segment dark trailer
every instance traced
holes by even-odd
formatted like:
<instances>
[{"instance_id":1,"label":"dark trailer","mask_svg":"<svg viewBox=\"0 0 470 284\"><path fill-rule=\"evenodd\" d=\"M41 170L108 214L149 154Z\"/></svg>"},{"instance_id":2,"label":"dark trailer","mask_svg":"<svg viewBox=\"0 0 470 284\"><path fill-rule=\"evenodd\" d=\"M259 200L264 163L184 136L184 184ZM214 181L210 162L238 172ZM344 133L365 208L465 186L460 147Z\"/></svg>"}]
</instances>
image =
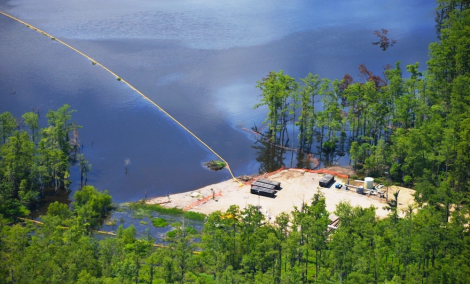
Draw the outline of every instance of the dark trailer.
<instances>
[{"instance_id":1,"label":"dark trailer","mask_svg":"<svg viewBox=\"0 0 470 284\"><path fill-rule=\"evenodd\" d=\"M261 181L256 181L252 183L252 186L256 186L270 189L275 190L279 190L280 188L280 186L274 184L259 182Z\"/></svg>"},{"instance_id":2,"label":"dark trailer","mask_svg":"<svg viewBox=\"0 0 470 284\"><path fill-rule=\"evenodd\" d=\"M255 183L262 183L273 186L275 190L280 190L280 184L282 183L275 181L266 179L260 178L262 179L258 179Z\"/></svg>"},{"instance_id":3,"label":"dark trailer","mask_svg":"<svg viewBox=\"0 0 470 284\"><path fill-rule=\"evenodd\" d=\"M323 187L327 187L330 183L334 182L334 176L330 174L327 174L320 180L319 185Z\"/></svg>"},{"instance_id":4,"label":"dark trailer","mask_svg":"<svg viewBox=\"0 0 470 284\"><path fill-rule=\"evenodd\" d=\"M251 192L252 194L256 194L270 197L274 197L276 192L274 189L271 189L254 185L254 186L251 187Z\"/></svg>"}]
</instances>

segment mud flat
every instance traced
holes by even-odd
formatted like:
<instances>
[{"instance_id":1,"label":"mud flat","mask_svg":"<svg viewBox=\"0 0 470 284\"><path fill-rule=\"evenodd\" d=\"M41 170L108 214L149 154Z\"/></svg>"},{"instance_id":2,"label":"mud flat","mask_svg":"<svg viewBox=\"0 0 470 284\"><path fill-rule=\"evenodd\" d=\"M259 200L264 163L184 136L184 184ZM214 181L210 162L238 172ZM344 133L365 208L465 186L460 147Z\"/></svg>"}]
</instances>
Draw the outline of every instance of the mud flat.
<instances>
[{"instance_id":1,"label":"mud flat","mask_svg":"<svg viewBox=\"0 0 470 284\"><path fill-rule=\"evenodd\" d=\"M348 201L354 206L360 206L366 208L372 206L376 206L376 215L382 218L387 216L390 212L382 208L386 205L385 199L376 197L357 194L354 190L347 191L342 189L336 189L333 184L328 188L323 188L319 186L319 181L324 174L311 173L295 169L286 169L267 176L268 179L280 182L282 189L278 191L275 198L268 197L251 194L249 183L239 188L239 183L233 180L230 180L206 186L192 191L170 195L170 202L168 202L168 197L158 197L150 199L146 202L152 204L159 203L166 207L175 207L187 210L208 214L218 210L225 211L232 205L237 205L242 209L249 205L260 206L263 213L273 219L282 212L290 213L294 208L294 206L301 207L302 203L309 203L318 190L323 193L326 199L326 209L332 214L340 201ZM406 200L407 204L400 202L401 207L405 207L413 203L413 198ZM266 176L262 175L254 179L265 177ZM334 218L333 214L329 217Z\"/></svg>"}]
</instances>

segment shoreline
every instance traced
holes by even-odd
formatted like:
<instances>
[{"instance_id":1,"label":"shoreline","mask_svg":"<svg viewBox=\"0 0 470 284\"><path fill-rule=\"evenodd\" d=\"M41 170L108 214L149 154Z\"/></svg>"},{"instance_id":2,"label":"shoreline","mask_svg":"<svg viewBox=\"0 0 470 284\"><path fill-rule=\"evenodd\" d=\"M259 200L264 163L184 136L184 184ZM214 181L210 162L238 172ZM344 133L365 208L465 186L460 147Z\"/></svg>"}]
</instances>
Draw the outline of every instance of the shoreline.
<instances>
[{"instance_id":1,"label":"shoreline","mask_svg":"<svg viewBox=\"0 0 470 284\"><path fill-rule=\"evenodd\" d=\"M319 187L319 181L324 174L314 173L300 169L282 169L275 172L255 176L253 180L264 177L280 182L282 190L278 190L275 198L250 194L251 181L247 182L240 188L239 183L232 179L209 185L190 191L169 195L169 201L167 196L150 198L146 199L147 204L158 204L170 208L174 207L201 213L209 214L218 210L224 212L232 205L237 205L242 209L249 205L260 206L260 210L267 218L272 220L282 212L289 213L294 210L294 206L301 207L303 203L309 203L315 194L319 191L326 197L326 208L330 214L330 218L335 218L334 212L338 203L342 201L349 201L352 206L359 206L366 208L372 205L376 207L376 217L381 218L387 217L390 212L382 208L387 205L384 198L357 194L354 190L334 189L334 183L327 188ZM399 210L402 211L412 204L414 200L409 198L414 190L406 189L408 193L401 188L399 199ZM344 182L343 178L335 177L336 181ZM392 186L388 197L391 197L394 190ZM401 202L400 197L405 197L405 201Z\"/></svg>"}]
</instances>

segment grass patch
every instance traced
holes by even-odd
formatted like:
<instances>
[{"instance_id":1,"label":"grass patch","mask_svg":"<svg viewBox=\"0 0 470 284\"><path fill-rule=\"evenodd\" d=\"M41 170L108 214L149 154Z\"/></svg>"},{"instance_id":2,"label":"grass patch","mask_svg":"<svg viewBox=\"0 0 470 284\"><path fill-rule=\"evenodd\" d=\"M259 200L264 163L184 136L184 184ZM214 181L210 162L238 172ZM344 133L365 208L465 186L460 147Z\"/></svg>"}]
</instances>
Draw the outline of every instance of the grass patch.
<instances>
[{"instance_id":1,"label":"grass patch","mask_svg":"<svg viewBox=\"0 0 470 284\"><path fill-rule=\"evenodd\" d=\"M172 215L181 215L185 212L181 209L179 209L175 207L171 208L167 208L162 206L158 204L146 204L143 202L135 202L133 203L129 203L129 209L136 211L139 211L146 212L149 214L156 212L163 214Z\"/></svg>"},{"instance_id":2,"label":"grass patch","mask_svg":"<svg viewBox=\"0 0 470 284\"><path fill-rule=\"evenodd\" d=\"M153 225L153 226L158 227L165 227L169 224L167 222L164 218L156 217L158 218L151 219L151 221Z\"/></svg>"},{"instance_id":3,"label":"grass patch","mask_svg":"<svg viewBox=\"0 0 470 284\"><path fill-rule=\"evenodd\" d=\"M222 170L226 165L224 162L217 160L210 160L212 161L205 162L204 165L205 166L214 171Z\"/></svg>"},{"instance_id":4,"label":"grass patch","mask_svg":"<svg viewBox=\"0 0 470 284\"><path fill-rule=\"evenodd\" d=\"M148 222L142 220L141 219L140 224L145 225L149 224L148 223Z\"/></svg>"},{"instance_id":5,"label":"grass patch","mask_svg":"<svg viewBox=\"0 0 470 284\"><path fill-rule=\"evenodd\" d=\"M190 211L186 211L184 214L184 217L188 219L200 221L204 221L206 217L206 215L202 213L194 212Z\"/></svg>"}]
</instances>

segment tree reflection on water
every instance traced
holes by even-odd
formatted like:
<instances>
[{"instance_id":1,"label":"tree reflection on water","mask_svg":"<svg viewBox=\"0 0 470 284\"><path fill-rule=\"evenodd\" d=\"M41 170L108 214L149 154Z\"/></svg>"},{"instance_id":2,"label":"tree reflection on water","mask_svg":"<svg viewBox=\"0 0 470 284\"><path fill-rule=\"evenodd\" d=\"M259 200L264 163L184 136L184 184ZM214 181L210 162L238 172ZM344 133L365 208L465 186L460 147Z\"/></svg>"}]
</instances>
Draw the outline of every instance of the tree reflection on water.
<instances>
[{"instance_id":1,"label":"tree reflection on water","mask_svg":"<svg viewBox=\"0 0 470 284\"><path fill-rule=\"evenodd\" d=\"M256 159L260 164L259 173L271 172L277 170L285 165L284 161L285 155L287 150L281 147L279 147L272 143L268 140L262 139L258 139L252 147L252 148L256 149L257 155Z\"/></svg>"},{"instance_id":2,"label":"tree reflection on water","mask_svg":"<svg viewBox=\"0 0 470 284\"><path fill-rule=\"evenodd\" d=\"M259 136L252 148L256 149L257 156L256 159L260 164L259 173L262 173L275 171L283 167L293 167L301 169L315 169L321 166L328 167L337 164L339 159L347 154L346 150L349 146L347 142L347 136L345 132L341 132L340 137L329 141L323 142L323 148L320 145L312 146L318 150L313 152L297 149L293 149L277 144L275 144L264 135Z\"/></svg>"}]
</instances>

